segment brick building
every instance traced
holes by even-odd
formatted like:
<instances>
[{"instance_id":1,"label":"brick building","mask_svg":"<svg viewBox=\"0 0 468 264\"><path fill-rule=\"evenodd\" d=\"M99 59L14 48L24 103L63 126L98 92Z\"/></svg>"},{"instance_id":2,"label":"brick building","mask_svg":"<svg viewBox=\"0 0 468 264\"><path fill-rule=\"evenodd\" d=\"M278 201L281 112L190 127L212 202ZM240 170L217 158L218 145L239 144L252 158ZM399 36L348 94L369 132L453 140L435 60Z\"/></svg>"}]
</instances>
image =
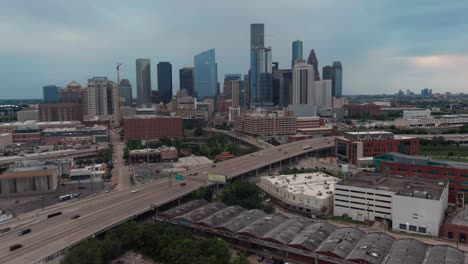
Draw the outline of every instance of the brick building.
<instances>
[{"instance_id":1,"label":"brick building","mask_svg":"<svg viewBox=\"0 0 468 264\"><path fill-rule=\"evenodd\" d=\"M158 139L162 137L179 138L183 136L182 117L173 117L150 115L136 115L132 117L128 117L124 118L124 135L126 139L132 139L151 140Z\"/></svg>"},{"instance_id":2,"label":"brick building","mask_svg":"<svg viewBox=\"0 0 468 264\"><path fill-rule=\"evenodd\" d=\"M372 116L378 116L383 114L382 110L382 106L374 104L359 104L353 105L347 104L349 105L344 105L343 108L344 116L356 117L367 116L365 115Z\"/></svg>"},{"instance_id":3,"label":"brick building","mask_svg":"<svg viewBox=\"0 0 468 264\"><path fill-rule=\"evenodd\" d=\"M245 114L234 117L234 130L242 134L245 134L253 136L263 136L286 135L291 135L296 134L297 128L297 119L295 116L287 114L280 114L277 112L272 113L263 113Z\"/></svg>"},{"instance_id":4,"label":"brick building","mask_svg":"<svg viewBox=\"0 0 468 264\"><path fill-rule=\"evenodd\" d=\"M468 194L468 164L464 163L453 162L434 160L428 158L403 155L399 153L390 153L377 156L374 159L375 172L382 174L387 174L409 176L414 176L422 178L449 180L449 202L456 203L460 206L463 204L465 194Z\"/></svg>"},{"instance_id":5,"label":"brick building","mask_svg":"<svg viewBox=\"0 0 468 264\"><path fill-rule=\"evenodd\" d=\"M373 157L390 152L396 152L409 155L417 155L419 151L419 138L397 136L390 132L382 131L370 131L366 132L346 132L344 136L335 138L335 153L338 158L343 161L346 162L359 165L373 162Z\"/></svg>"},{"instance_id":6,"label":"brick building","mask_svg":"<svg viewBox=\"0 0 468 264\"><path fill-rule=\"evenodd\" d=\"M174 147L160 147L162 148L150 149L150 148L138 150L133 150L129 152L129 163L143 163L148 161L150 163L154 163L174 161L178 161L178 150Z\"/></svg>"},{"instance_id":7,"label":"brick building","mask_svg":"<svg viewBox=\"0 0 468 264\"><path fill-rule=\"evenodd\" d=\"M468 227L468 209L461 209L454 212L453 215L449 216L445 223L443 225L441 229L442 238L463 243L467 243Z\"/></svg>"},{"instance_id":8,"label":"brick building","mask_svg":"<svg viewBox=\"0 0 468 264\"><path fill-rule=\"evenodd\" d=\"M58 121L83 121L83 108L81 103L59 103L55 104L39 104L39 121L43 122Z\"/></svg>"}]
</instances>

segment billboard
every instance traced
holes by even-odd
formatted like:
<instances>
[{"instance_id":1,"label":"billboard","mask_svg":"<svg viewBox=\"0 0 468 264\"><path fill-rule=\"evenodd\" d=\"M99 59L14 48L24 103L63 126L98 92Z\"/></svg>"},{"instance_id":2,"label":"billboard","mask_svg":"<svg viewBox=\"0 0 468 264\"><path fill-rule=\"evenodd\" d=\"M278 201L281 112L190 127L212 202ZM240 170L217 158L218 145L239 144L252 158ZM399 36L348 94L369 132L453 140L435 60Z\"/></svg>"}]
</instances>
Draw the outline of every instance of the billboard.
<instances>
[{"instance_id":1,"label":"billboard","mask_svg":"<svg viewBox=\"0 0 468 264\"><path fill-rule=\"evenodd\" d=\"M209 173L208 176L208 181L213 182L222 183L226 183L226 177L225 175L221 175Z\"/></svg>"}]
</instances>

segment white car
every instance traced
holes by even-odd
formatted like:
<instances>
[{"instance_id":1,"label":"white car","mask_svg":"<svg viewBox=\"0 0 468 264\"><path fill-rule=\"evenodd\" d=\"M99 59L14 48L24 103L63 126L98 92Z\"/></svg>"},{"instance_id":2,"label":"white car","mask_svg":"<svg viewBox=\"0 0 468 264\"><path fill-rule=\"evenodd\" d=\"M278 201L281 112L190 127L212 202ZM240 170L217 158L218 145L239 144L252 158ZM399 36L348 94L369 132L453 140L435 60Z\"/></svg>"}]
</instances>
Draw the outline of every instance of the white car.
<instances>
[{"instance_id":1,"label":"white car","mask_svg":"<svg viewBox=\"0 0 468 264\"><path fill-rule=\"evenodd\" d=\"M138 188L137 190L132 190L131 193L135 193L139 192Z\"/></svg>"}]
</instances>

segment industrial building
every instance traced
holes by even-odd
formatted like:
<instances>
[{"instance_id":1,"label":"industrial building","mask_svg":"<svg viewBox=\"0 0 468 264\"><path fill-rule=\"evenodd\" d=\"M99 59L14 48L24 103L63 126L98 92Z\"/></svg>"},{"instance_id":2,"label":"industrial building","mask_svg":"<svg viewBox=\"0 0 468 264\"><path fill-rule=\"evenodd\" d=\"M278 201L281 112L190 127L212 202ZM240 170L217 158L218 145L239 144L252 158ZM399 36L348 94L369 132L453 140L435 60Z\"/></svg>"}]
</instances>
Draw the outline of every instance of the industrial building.
<instances>
[{"instance_id":1,"label":"industrial building","mask_svg":"<svg viewBox=\"0 0 468 264\"><path fill-rule=\"evenodd\" d=\"M375 156L391 152L396 152L411 155L417 155L419 151L419 139L414 137L407 137L395 135L393 133L384 131L369 131L365 132L346 132L344 136L335 138L335 152L338 159L345 162L358 165L371 164Z\"/></svg>"},{"instance_id":2,"label":"industrial building","mask_svg":"<svg viewBox=\"0 0 468 264\"><path fill-rule=\"evenodd\" d=\"M412 178L393 176L377 176L369 174L362 174L344 179L335 185L334 208L334 216L347 216L358 221L373 221L377 219L385 219L392 220L393 230L398 230L403 232L416 233L432 236L438 236L440 227L442 224L448 204L448 182L418 178Z\"/></svg>"},{"instance_id":3,"label":"industrial building","mask_svg":"<svg viewBox=\"0 0 468 264\"><path fill-rule=\"evenodd\" d=\"M405 155L398 153L388 153L374 157L374 162L375 172L384 175L394 175L413 176L423 178L439 180L449 180L449 202L453 203L457 203L458 207L462 207L464 202L464 197L466 193L468 196L468 164L466 163L444 161L431 159L426 157Z\"/></svg>"},{"instance_id":4,"label":"industrial building","mask_svg":"<svg viewBox=\"0 0 468 264\"><path fill-rule=\"evenodd\" d=\"M91 127L85 127L63 128L51 128L42 130L41 133L42 141L44 145L68 144L89 143L94 143L107 142L109 139L109 135L108 130L106 126L95 126Z\"/></svg>"},{"instance_id":5,"label":"industrial building","mask_svg":"<svg viewBox=\"0 0 468 264\"><path fill-rule=\"evenodd\" d=\"M395 126L398 127L446 127L463 125L468 123L468 115L464 114L465 115L448 115L432 116L426 117L428 116L419 117L403 118L395 119Z\"/></svg>"},{"instance_id":6,"label":"industrial building","mask_svg":"<svg viewBox=\"0 0 468 264\"><path fill-rule=\"evenodd\" d=\"M128 159L129 163L143 163L147 162L150 163L154 163L176 161L178 160L178 150L174 147L162 147L154 149L149 148L137 150L131 150L129 153L129 157Z\"/></svg>"},{"instance_id":7,"label":"industrial building","mask_svg":"<svg viewBox=\"0 0 468 264\"><path fill-rule=\"evenodd\" d=\"M339 179L320 172L315 173L306 173L290 175L268 176L261 177L259 185L264 191L272 197L274 201L291 210L297 211L309 215L323 216L321 215L332 212L333 204L333 192L335 183L339 181Z\"/></svg>"},{"instance_id":8,"label":"industrial building","mask_svg":"<svg viewBox=\"0 0 468 264\"><path fill-rule=\"evenodd\" d=\"M446 245L429 245L415 239L406 238L396 239L389 234L385 234L381 232L372 232L366 233L354 227L345 227L339 228L329 223L323 222L316 222L312 219L297 217L290 218L277 214L267 214L259 210L245 210L238 206L227 206L217 203L209 203L203 200L194 200L179 206L157 214L156 220L183 226L192 230L197 235L210 237L215 236L222 238L235 248L273 257L296 263L317 263L321 264L340 263L393 264L414 263L425 264L448 263L465 263L468 256L466 252Z\"/></svg>"},{"instance_id":9,"label":"industrial building","mask_svg":"<svg viewBox=\"0 0 468 264\"><path fill-rule=\"evenodd\" d=\"M30 121L39 121L39 110L37 109L27 109L19 111L15 114L17 114L17 121L21 122Z\"/></svg>"},{"instance_id":10,"label":"industrial building","mask_svg":"<svg viewBox=\"0 0 468 264\"><path fill-rule=\"evenodd\" d=\"M4 196L14 194L34 194L53 191L57 188L58 180L59 176L57 166L49 165L45 165L41 166L17 166L9 168L0 175L0 196Z\"/></svg>"},{"instance_id":11,"label":"industrial building","mask_svg":"<svg viewBox=\"0 0 468 264\"><path fill-rule=\"evenodd\" d=\"M468 209L460 209L451 214L441 228L441 232L442 232L441 236L446 239L463 243L468 243Z\"/></svg>"},{"instance_id":12,"label":"industrial building","mask_svg":"<svg viewBox=\"0 0 468 264\"><path fill-rule=\"evenodd\" d=\"M151 140L158 139L162 137L179 138L183 136L182 117L173 117L150 115L136 115L131 117L124 117L124 135L126 139L130 139Z\"/></svg>"}]
</instances>

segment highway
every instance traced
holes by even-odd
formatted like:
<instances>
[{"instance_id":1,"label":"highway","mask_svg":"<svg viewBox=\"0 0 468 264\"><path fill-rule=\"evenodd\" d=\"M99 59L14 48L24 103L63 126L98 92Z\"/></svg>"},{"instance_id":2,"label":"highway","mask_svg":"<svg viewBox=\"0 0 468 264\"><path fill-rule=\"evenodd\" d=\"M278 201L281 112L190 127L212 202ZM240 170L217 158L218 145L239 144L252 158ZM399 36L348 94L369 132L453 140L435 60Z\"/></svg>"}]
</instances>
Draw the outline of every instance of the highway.
<instances>
[{"instance_id":1,"label":"highway","mask_svg":"<svg viewBox=\"0 0 468 264\"><path fill-rule=\"evenodd\" d=\"M155 206L157 207L178 199L207 184L213 184L207 182L207 173L213 173L226 175L230 179L256 170L277 162L288 162L291 158L316 150L332 147L334 143L333 138L317 138L294 142L214 164L203 166L185 173L186 179L186 185L182 186L172 178L166 178L140 186L104 194L55 206L53 210L47 209L51 212L61 211L62 215L47 219L45 214L38 216L32 213L22 219L16 225L10 224L14 229L0 236L0 263L37 263L45 260L50 261L69 248L83 240L150 210ZM18 236L18 232L25 228L31 228L32 232L23 236ZM24 247L10 252L9 247L14 244L20 244ZM75 215L81 215L76 220L69 219ZM55 253L59 253L52 257Z\"/></svg>"}]
</instances>

